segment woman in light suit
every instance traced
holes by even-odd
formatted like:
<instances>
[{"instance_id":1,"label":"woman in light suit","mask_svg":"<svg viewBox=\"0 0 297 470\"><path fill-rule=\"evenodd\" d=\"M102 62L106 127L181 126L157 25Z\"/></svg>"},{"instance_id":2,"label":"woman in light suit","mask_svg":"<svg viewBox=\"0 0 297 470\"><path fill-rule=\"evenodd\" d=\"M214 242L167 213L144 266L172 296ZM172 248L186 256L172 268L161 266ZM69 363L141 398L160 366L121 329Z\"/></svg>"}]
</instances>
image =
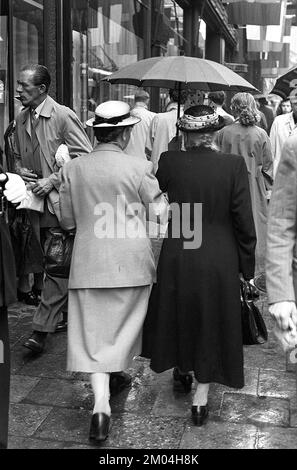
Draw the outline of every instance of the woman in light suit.
<instances>
[{"instance_id":1,"label":"woman in light suit","mask_svg":"<svg viewBox=\"0 0 297 470\"><path fill-rule=\"evenodd\" d=\"M90 155L80 157L66 164L63 169L60 193L60 203L63 229L76 230L69 284L68 370L91 373L91 381L95 397L95 403L90 431L90 439L97 441L105 440L108 436L111 412L109 402L109 387L110 373L124 370L129 367L134 356L140 354L142 345L142 329L147 309L151 285L155 278L155 265L151 244L145 229L147 216L156 221L157 216L167 217L167 203L161 192L158 182L153 174L153 165L145 160L127 155L124 151L128 143L133 125L140 120L131 116L129 105L119 101L109 101L97 106L95 117L86 123L93 128L98 144Z\"/></svg>"}]
</instances>

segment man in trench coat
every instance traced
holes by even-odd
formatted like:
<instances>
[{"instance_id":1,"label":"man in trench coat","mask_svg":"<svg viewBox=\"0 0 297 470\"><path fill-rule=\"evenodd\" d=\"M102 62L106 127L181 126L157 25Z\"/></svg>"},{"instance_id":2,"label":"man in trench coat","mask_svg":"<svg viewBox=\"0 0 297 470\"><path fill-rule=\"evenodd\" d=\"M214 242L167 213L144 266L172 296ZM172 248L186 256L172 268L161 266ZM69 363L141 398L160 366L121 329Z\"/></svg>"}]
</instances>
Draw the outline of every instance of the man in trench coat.
<instances>
[{"instance_id":1,"label":"man in trench coat","mask_svg":"<svg viewBox=\"0 0 297 470\"><path fill-rule=\"evenodd\" d=\"M18 156L16 166L16 170L26 183L30 185L34 194L44 200L44 213L40 215L35 211L29 211L31 221L45 251L52 237L53 228L55 232L60 231L59 190L60 183L59 170L55 157L57 150L61 144L66 144L71 158L91 152L92 147L81 123L75 113L70 109L55 102L48 94L51 78L46 67L37 64L24 67L20 73L17 89L21 103L25 108L16 118L15 141ZM45 340L47 333L54 333L59 319L59 315L67 309L67 294L68 280L55 277L46 274L40 303L33 320L33 334L23 345L37 353L43 352Z\"/></svg>"}]
</instances>

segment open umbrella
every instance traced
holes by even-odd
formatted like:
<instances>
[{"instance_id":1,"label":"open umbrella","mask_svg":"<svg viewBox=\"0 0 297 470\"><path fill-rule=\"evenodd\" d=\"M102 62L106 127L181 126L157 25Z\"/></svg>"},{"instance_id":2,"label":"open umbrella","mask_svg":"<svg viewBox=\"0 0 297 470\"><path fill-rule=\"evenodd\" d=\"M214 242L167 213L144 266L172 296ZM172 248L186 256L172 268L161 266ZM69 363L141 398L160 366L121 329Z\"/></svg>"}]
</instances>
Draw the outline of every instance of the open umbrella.
<instances>
[{"instance_id":1,"label":"open umbrella","mask_svg":"<svg viewBox=\"0 0 297 470\"><path fill-rule=\"evenodd\" d=\"M294 90L295 90L297 95L297 66L295 66L289 70L284 74L282 76L278 77L274 86L271 92L273 94L275 94L279 95L282 99L285 99L289 97L290 93Z\"/></svg>"},{"instance_id":2,"label":"open umbrella","mask_svg":"<svg viewBox=\"0 0 297 470\"><path fill-rule=\"evenodd\" d=\"M209 60L185 56L173 56L167 57L161 56L142 60L124 67L111 75L102 79L112 84L125 84L134 85L140 87L154 87L178 89L180 95L181 89L197 89L205 91L217 91L222 90L237 91L258 91L256 88L243 78L222 64ZM178 113L178 118L180 115L180 98L179 100Z\"/></svg>"},{"instance_id":3,"label":"open umbrella","mask_svg":"<svg viewBox=\"0 0 297 470\"><path fill-rule=\"evenodd\" d=\"M110 76L103 79L113 84L127 84L145 87L155 86L165 88L193 88L208 91L228 90L235 91L257 91L256 88L243 78L222 64L212 61L193 57L181 56L175 56L165 57L161 56L142 60L124 67Z\"/></svg>"}]
</instances>

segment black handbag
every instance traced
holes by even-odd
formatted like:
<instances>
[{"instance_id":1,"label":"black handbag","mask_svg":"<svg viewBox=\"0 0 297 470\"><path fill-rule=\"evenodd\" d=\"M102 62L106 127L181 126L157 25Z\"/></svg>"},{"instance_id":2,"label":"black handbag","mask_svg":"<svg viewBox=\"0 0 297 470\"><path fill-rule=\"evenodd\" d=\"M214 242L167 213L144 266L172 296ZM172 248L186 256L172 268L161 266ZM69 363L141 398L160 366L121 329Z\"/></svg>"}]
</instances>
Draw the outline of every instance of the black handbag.
<instances>
[{"instance_id":1,"label":"black handbag","mask_svg":"<svg viewBox=\"0 0 297 470\"><path fill-rule=\"evenodd\" d=\"M75 235L73 232L66 232L59 229L50 229L51 237L45 252L45 269L46 273L54 277L63 278L69 278L70 269L72 254L73 247Z\"/></svg>"},{"instance_id":2,"label":"black handbag","mask_svg":"<svg viewBox=\"0 0 297 470\"><path fill-rule=\"evenodd\" d=\"M11 240L15 258L16 271L18 278L29 273L37 273L43 271L44 261L44 256L42 248L28 216L28 211L24 210L17 210L14 208L9 208L9 225Z\"/></svg>"},{"instance_id":3,"label":"black handbag","mask_svg":"<svg viewBox=\"0 0 297 470\"><path fill-rule=\"evenodd\" d=\"M252 299L252 294L250 286L246 281L241 281L241 306L242 328L242 336L244 345L249 345L262 344L266 342L268 338L267 328L260 312L258 308L254 303Z\"/></svg>"}]
</instances>

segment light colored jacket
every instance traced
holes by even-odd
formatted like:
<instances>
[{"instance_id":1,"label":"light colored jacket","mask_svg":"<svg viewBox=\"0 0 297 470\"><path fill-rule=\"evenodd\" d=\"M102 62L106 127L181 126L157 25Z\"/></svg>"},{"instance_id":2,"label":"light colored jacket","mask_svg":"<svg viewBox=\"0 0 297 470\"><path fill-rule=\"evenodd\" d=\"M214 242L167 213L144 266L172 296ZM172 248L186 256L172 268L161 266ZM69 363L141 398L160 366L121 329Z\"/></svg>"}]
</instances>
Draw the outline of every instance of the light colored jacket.
<instances>
[{"instance_id":1,"label":"light colored jacket","mask_svg":"<svg viewBox=\"0 0 297 470\"><path fill-rule=\"evenodd\" d=\"M149 111L146 106L142 103L137 103L131 112L132 115L142 120L133 126L131 134L130 140L126 149L125 148L125 152L129 155L140 157L144 159L147 159L145 150L147 138L149 133L151 124L154 117L155 117L156 113Z\"/></svg>"},{"instance_id":2,"label":"light colored jacket","mask_svg":"<svg viewBox=\"0 0 297 470\"><path fill-rule=\"evenodd\" d=\"M293 134L287 141L284 146L273 189L269 208L266 265L266 278L268 296L268 300L270 304L282 301L295 301L297 289L297 249L296 245L297 237L297 134Z\"/></svg>"},{"instance_id":3,"label":"light colored jacket","mask_svg":"<svg viewBox=\"0 0 297 470\"><path fill-rule=\"evenodd\" d=\"M60 191L60 203L62 219L62 227L68 230L77 229L75 240L69 282L69 289L128 287L150 285L155 279L155 264L150 240L146 234L146 219L155 220L159 213L162 220L166 219L168 206L152 170L152 163L126 154L116 144L99 144L92 153L69 162L63 167Z\"/></svg>"},{"instance_id":4,"label":"light colored jacket","mask_svg":"<svg viewBox=\"0 0 297 470\"><path fill-rule=\"evenodd\" d=\"M59 188L60 184L59 171L60 169L57 164L55 158L57 150L61 144L66 144L71 158L91 152L92 148L91 144L80 121L76 115L71 109L56 102L48 96L41 111L38 124L36 128L36 133L40 146L41 162L41 166L43 178L49 178L54 186L48 197L49 209L56 215L59 221ZM30 109L26 108L20 113L16 119L15 140L16 150L18 154L16 168L24 166L23 162L29 152L31 152L31 134Z\"/></svg>"},{"instance_id":5,"label":"light colored jacket","mask_svg":"<svg viewBox=\"0 0 297 470\"><path fill-rule=\"evenodd\" d=\"M273 177L275 177L281 156L282 151L283 147L289 136L297 130L293 117L293 112L286 114L278 116L274 119L270 132L270 137L272 150L273 164Z\"/></svg>"},{"instance_id":6,"label":"light colored jacket","mask_svg":"<svg viewBox=\"0 0 297 470\"><path fill-rule=\"evenodd\" d=\"M157 172L160 155L164 152L168 151L168 145L171 140L175 137L177 130L176 126L177 120L178 105L174 104L170 111L156 114L151 124L150 130L146 144L146 146L151 155L150 159L154 166L154 171Z\"/></svg>"}]
</instances>

